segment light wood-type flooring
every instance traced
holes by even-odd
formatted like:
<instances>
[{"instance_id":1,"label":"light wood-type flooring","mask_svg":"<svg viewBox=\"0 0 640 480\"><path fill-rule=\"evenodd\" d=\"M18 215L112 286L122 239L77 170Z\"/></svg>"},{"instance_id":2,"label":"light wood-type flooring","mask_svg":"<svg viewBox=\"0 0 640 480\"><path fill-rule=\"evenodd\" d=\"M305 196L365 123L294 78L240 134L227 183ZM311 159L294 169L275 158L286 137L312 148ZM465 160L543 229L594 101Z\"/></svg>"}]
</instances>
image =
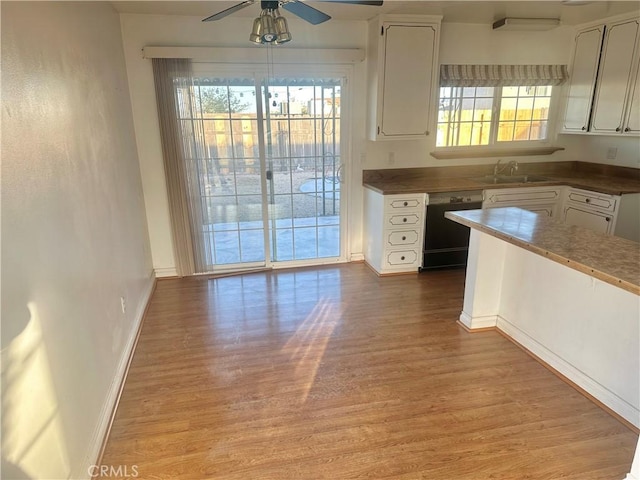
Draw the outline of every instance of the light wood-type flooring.
<instances>
[{"instance_id":1,"label":"light wood-type flooring","mask_svg":"<svg viewBox=\"0 0 640 480\"><path fill-rule=\"evenodd\" d=\"M104 456L102 465L127 467L142 479L426 479L430 480L539 479L622 479L630 469L637 435L531 358L525 352L495 331L469 334L456 324L462 305L465 272L458 270L379 278L362 263L251 274L214 279L192 278L159 281L148 310Z\"/></svg>"}]
</instances>

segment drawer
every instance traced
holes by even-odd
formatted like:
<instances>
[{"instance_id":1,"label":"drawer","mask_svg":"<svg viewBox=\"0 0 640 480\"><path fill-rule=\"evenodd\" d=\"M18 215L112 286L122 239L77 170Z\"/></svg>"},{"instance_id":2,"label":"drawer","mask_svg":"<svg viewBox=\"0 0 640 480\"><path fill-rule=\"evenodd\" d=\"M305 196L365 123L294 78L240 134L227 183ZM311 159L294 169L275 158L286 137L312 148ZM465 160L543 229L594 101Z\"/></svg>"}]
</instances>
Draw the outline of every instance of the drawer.
<instances>
[{"instance_id":1,"label":"drawer","mask_svg":"<svg viewBox=\"0 0 640 480\"><path fill-rule=\"evenodd\" d=\"M588 207L602 211L610 212L614 212L616 208L617 197L611 195L603 194L577 189L570 189L567 194L567 202L577 205L588 206Z\"/></svg>"},{"instance_id":2,"label":"drawer","mask_svg":"<svg viewBox=\"0 0 640 480\"><path fill-rule=\"evenodd\" d=\"M556 187L527 187L525 188L501 189L489 190L485 191L485 200L484 208L495 207L511 206L517 202L529 202L533 203L542 202L548 203L560 200L561 193L561 189Z\"/></svg>"},{"instance_id":3,"label":"drawer","mask_svg":"<svg viewBox=\"0 0 640 480\"><path fill-rule=\"evenodd\" d=\"M411 213L407 212L409 213L403 214L387 215L385 223L386 227L392 226L415 225L420 225L423 221L423 213Z\"/></svg>"},{"instance_id":4,"label":"drawer","mask_svg":"<svg viewBox=\"0 0 640 480\"><path fill-rule=\"evenodd\" d=\"M425 209L424 208L425 205L424 194L417 194L412 195L384 195L384 209L386 214L392 214L390 213Z\"/></svg>"},{"instance_id":5,"label":"drawer","mask_svg":"<svg viewBox=\"0 0 640 480\"><path fill-rule=\"evenodd\" d=\"M416 229L410 230L396 230L388 232L386 236L386 248L393 248L401 246L408 246L418 244L420 243L420 231Z\"/></svg>"},{"instance_id":6,"label":"drawer","mask_svg":"<svg viewBox=\"0 0 640 480\"><path fill-rule=\"evenodd\" d=\"M416 264L419 258L418 251L413 249L408 249L406 250L402 250L387 252L386 255L386 263L390 266L396 266Z\"/></svg>"}]
</instances>

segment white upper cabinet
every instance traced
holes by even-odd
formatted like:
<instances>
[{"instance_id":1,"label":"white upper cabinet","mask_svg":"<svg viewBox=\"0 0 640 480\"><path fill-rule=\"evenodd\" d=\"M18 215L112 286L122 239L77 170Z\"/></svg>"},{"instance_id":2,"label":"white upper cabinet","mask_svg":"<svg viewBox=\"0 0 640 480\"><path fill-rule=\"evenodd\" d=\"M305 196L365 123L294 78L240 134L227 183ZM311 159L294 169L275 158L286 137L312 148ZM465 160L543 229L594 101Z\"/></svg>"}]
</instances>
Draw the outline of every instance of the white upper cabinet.
<instances>
[{"instance_id":1,"label":"white upper cabinet","mask_svg":"<svg viewBox=\"0 0 640 480\"><path fill-rule=\"evenodd\" d=\"M438 85L438 51L440 23L441 17L425 16L383 16L370 22L370 32L368 57L369 67L369 104L371 109L369 130L371 140L392 140L423 139L431 133Z\"/></svg>"},{"instance_id":2,"label":"white upper cabinet","mask_svg":"<svg viewBox=\"0 0 640 480\"><path fill-rule=\"evenodd\" d=\"M567 99L563 129L564 133L592 133L612 135L640 133L637 116L638 100L638 67L640 24L638 18L624 18L597 25L586 27L577 32L574 48L570 82L567 92Z\"/></svg>"},{"instance_id":3,"label":"white upper cabinet","mask_svg":"<svg viewBox=\"0 0 640 480\"><path fill-rule=\"evenodd\" d=\"M638 19L607 25L602 50L601 62L598 83L596 87L593 110L592 131L606 133L622 132L626 128L623 124L626 102L630 95L632 85L632 74L635 66L636 46L639 27Z\"/></svg>"},{"instance_id":4,"label":"white upper cabinet","mask_svg":"<svg viewBox=\"0 0 640 480\"><path fill-rule=\"evenodd\" d=\"M580 32L576 35L574 55L570 73L571 82L569 87L564 125L564 131L587 131L591 109L591 104L594 92L602 39L604 32L604 26L600 26Z\"/></svg>"},{"instance_id":5,"label":"white upper cabinet","mask_svg":"<svg viewBox=\"0 0 640 480\"><path fill-rule=\"evenodd\" d=\"M636 134L640 134L640 58L636 58L635 72L631 72L635 79L635 80L631 88L630 95L630 100L628 103L629 107L625 115L625 127L624 129L625 133ZM640 57L640 48L635 56Z\"/></svg>"}]
</instances>

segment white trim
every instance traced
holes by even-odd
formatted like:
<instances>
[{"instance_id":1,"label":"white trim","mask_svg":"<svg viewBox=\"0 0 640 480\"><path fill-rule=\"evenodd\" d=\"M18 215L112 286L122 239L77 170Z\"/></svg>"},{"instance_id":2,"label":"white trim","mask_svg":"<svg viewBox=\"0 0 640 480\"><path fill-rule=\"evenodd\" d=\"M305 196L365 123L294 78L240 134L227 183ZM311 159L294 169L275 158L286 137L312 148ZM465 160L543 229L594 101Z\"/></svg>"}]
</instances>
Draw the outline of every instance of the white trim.
<instances>
[{"instance_id":1,"label":"white trim","mask_svg":"<svg viewBox=\"0 0 640 480\"><path fill-rule=\"evenodd\" d=\"M73 473L70 478L89 478L88 469L99 461L102 449L105 443L120 395L133 353L146 308L154 289L155 277L152 271L142 293L133 320L132 327L127 338L119 361L105 400L102 407L94 433L88 446L87 453L82 464L82 469Z\"/></svg>"},{"instance_id":2,"label":"white trim","mask_svg":"<svg viewBox=\"0 0 640 480\"><path fill-rule=\"evenodd\" d=\"M499 317L496 315L481 316L471 317L470 315L463 311L459 317L459 321L464 325L471 330L485 328L496 327Z\"/></svg>"},{"instance_id":3,"label":"white trim","mask_svg":"<svg viewBox=\"0 0 640 480\"><path fill-rule=\"evenodd\" d=\"M207 62L241 64L264 63L267 50L259 46L252 48L197 47L148 46L142 49L142 58L189 58L196 62ZM284 47L286 48L271 48L272 63L293 64L352 64L361 63L365 58L365 49L325 49Z\"/></svg>"},{"instance_id":4,"label":"white trim","mask_svg":"<svg viewBox=\"0 0 640 480\"><path fill-rule=\"evenodd\" d=\"M349 261L352 262L361 262L365 261L365 258L363 253L352 253L349 258Z\"/></svg>"},{"instance_id":5,"label":"white trim","mask_svg":"<svg viewBox=\"0 0 640 480\"><path fill-rule=\"evenodd\" d=\"M605 405L620 415L636 427L640 427L640 411L606 388L564 360L559 356L535 340L523 331L504 318L499 316L497 322L497 327L503 332L554 369L569 379Z\"/></svg>"},{"instance_id":6,"label":"white trim","mask_svg":"<svg viewBox=\"0 0 640 480\"><path fill-rule=\"evenodd\" d=\"M179 276L175 267L157 267L159 268L154 268L154 273L156 278L171 277L175 277Z\"/></svg>"}]
</instances>

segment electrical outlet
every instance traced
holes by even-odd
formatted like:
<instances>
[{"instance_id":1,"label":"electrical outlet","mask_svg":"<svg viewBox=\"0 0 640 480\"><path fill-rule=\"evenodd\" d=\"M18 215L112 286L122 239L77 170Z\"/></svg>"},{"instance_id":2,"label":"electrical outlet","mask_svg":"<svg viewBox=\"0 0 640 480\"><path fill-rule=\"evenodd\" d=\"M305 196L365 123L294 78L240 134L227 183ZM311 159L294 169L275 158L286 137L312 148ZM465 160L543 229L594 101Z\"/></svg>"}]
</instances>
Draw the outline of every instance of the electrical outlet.
<instances>
[{"instance_id":1,"label":"electrical outlet","mask_svg":"<svg viewBox=\"0 0 640 480\"><path fill-rule=\"evenodd\" d=\"M615 147L611 147L607 149L606 159L610 160L614 160L616 158L617 154L617 148Z\"/></svg>"},{"instance_id":2,"label":"electrical outlet","mask_svg":"<svg viewBox=\"0 0 640 480\"><path fill-rule=\"evenodd\" d=\"M120 297L121 308L122 314L125 314L126 312L126 302L124 297Z\"/></svg>"},{"instance_id":3,"label":"electrical outlet","mask_svg":"<svg viewBox=\"0 0 640 480\"><path fill-rule=\"evenodd\" d=\"M395 152L389 152L388 157L388 164L391 165L395 165Z\"/></svg>"}]
</instances>

